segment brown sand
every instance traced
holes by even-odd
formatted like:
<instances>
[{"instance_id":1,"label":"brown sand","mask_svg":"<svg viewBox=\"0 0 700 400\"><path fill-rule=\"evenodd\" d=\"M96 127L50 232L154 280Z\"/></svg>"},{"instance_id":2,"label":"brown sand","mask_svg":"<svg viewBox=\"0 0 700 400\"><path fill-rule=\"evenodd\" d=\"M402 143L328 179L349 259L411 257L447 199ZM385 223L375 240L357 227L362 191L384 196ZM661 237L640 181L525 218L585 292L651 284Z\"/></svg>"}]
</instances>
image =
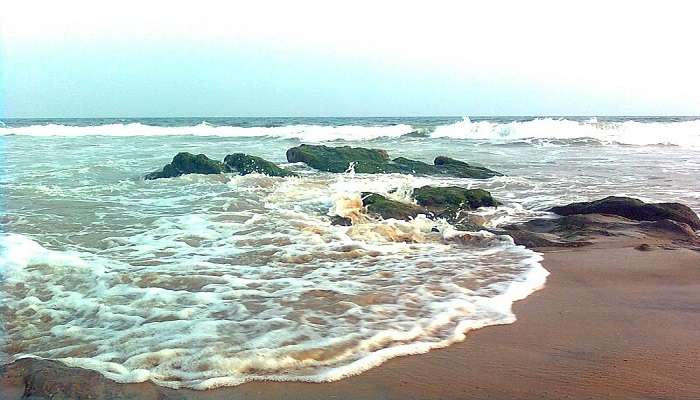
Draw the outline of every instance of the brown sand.
<instances>
[{"instance_id":1,"label":"brown sand","mask_svg":"<svg viewBox=\"0 0 700 400\"><path fill-rule=\"evenodd\" d=\"M641 251L632 248L641 241L613 241L582 248L545 252L544 266L551 272L547 287L515 305L518 321L511 325L490 327L469 333L465 342L426 354L397 358L363 374L336 382L320 384L262 382L202 392L184 390L176 391L160 388L150 384L122 385L81 379L74 383L83 395L91 394L93 398L206 399L562 399L700 399L700 252L686 249ZM26 381L31 381L36 395L52 390L47 371L51 369L50 363L42 372L10 371L0 387L0 399L14 399L20 397ZM62 382L67 385L74 378L67 378Z\"/></svg>"}]
</instances>

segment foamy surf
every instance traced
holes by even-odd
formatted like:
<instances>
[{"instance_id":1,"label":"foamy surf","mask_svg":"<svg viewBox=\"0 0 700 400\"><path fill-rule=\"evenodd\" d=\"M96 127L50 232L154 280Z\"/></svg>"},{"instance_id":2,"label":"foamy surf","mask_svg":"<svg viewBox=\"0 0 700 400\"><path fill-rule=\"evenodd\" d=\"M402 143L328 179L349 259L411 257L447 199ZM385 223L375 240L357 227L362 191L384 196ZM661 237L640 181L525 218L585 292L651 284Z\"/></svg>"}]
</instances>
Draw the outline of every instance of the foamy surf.
<instances>
[{"instance_id":1,"label":"foamy surf","mask_svg":"<svg viewBox=\"0 0 700 400\"><path fill-rule=\"evenodd\" d=\"M588 138L598 140L600 144L647 145L669 145L693 147L700 147L700 119L677 122L640 122L632 120L621 122L600 122L596 117L583 121L571 120L563 118L539 118L527 121L515 121L504 123L489 121L472 122L467 116L462 121L453 124L438 126L429 136L433 138L443 138L485 140L505 142L544 139L561 140L584 139Z\"/></svg>"},{"instance_id":2,"label":"foamy surf","mask_svg":"<svg viewBox=\"0 0 700 400\"><path fill-rule=\"evenodd\" d=\"M485 233L465 233L420 217L412 221L378 221L366 216L353 227L330 226L326 212L358 213L359 191L383 184L410 185L412 177L397 176L373 177L345 175L325 175L285 180L253 175L225 181L207 180L200 183L222 189L209 199L208 210L158 218L140 233L102 239L97 250L49 249L24 234L1 234L3 316L8 353L14 358L33 357L56 359L73 366L95 370L118 382L152 381L162 386L204 389L258 380L326 382L357 374L397 356L422 353L460 341L468 330L515 321L510 304L543 286L547 274L536 253L514 245L510 238ZM398 199L404 198L401 190L390 193ZM183 177L181 184L191 184L188 177ZM194 196L189 202L202 202Z\"/></svg>"},{"instance_id":3,"label":"foamy surf","mask_svg":"<svg viewBox=\"0 0 700 400\"><path fill-rule=\"evenodd\" d=\"M581 143L591 139L602 145L668 145L700 148L700 118L682 118L678 120L664 120L644 118L609 119L589 118L543 118L503 120L481 119L473 121L467 116L460 121L452 123L433 122L429 124L419 119L413 122L421 126L415 126L409 123L379 123L372 119L357 119L363 124L319 124L305 123L274 126L255 126L255 122L245 120L246 126L234 125L235 121L227 120L219 124L214 124L204 121L188 125L174 126L151 124L144 122L125 122L102 124L75 125L53 121L42 124L20 124L0 125L0 136L15 135L38 137L61 137L74 138L95 136L118 137L149 137L182 136L231 138L269 138L294 139L307 142L348 141L360 141L399 138L405 136L426 136L438 139L464 139L502 143Z\"/></svg>"},{"instance_id":4,"label":"foamy surf","mask_svg":"<svg viewBox=\"0 0 700 400\"><path fill-rule=\"evenodd\" d=\"M289 139L297 139L309 142L318 142L338 140L358 141L385 138L399 137L415 131L410 125L403 124L380 126L368 126L346 125L335 126L321 125L290 125L274 127L247 127L223 125L219 126L204 122L190 126L165 126L151 125L135 122L98 125L80 126L51 123L43 125L35 125L16 127L0 126L0 135L20 135L40 137L74 137L97 136L120 137L151 136L192 136L238 138L267 137Z\"/></svg>"}]
</instances>

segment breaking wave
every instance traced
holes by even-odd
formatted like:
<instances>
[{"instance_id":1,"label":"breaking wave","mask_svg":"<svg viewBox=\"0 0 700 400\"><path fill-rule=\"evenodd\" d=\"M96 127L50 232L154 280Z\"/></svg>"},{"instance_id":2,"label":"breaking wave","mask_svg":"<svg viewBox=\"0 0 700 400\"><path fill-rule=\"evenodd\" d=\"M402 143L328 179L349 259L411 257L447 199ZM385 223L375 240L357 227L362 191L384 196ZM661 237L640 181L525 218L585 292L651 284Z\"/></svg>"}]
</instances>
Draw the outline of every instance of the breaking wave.
<instances>
[{"instance_id":1,"label":"breaking wave","mask_svg":"<svg viewBox=\"0 0 700 400\"><path fill-rule=\"evenodd\" d=\"M365 125L370 119L357 118L354 125L297 124L269 127L219 125L203 122L187 126L173 126L151 125L138 122L80 126L55 123L23 126L0 125L0 135L21 135L41 137L59 136L64 137L107 136L117 137L150 136L187 136L240 138L253 137L266 137L299 140L309 142L318 142L342 140L351 141L398 138L403 136L450 139L464 139L503 143L552 144L568 144L585 143L635 145L670 145L690 147L700 147L700 119L690 120L672 120L626 119L617 121L601 120L595 117L583 120L559 118L540 118L529 120L504 121L499 119L473 121L465 116L462 121L444 125L412 126L410 117L402 123L386 125Z\"/></svg>"},{"instance_id":2,"label":"breaking wave","mask_svg":"<svg viewBox=\"0 0 700 400\"><path fill-rule=\"evenodd\" d=\"M224 137L274 137L288 139L297 139L309 142L316 142L340 140L360 141L381 138L390 138L399 137L414 132L413 126L404 124L377 126L343 125L339 126L323 125L291 125L275 127L262 127L218 126L203 122L197 125L189 126L166 126L150 125L134 122L135 123L79 126L56 124L34 125L19 127L0 127L0 135L21 135L43 137L59 136L64 137L107 136L118 137L141 136L201 136Z\"/></svg>"},{"instance_id":3,"label":"breaking wave","mask_svg":"<svg viewBox=\"0 0 700 400\"><path fill-rule=\"evenodd\" d=\"M517 142L527 141L533 143L540 143L544 140L549 140L552 144L558 141L570 141L578 139L593 139L602 144L648 145L671 145L691 147L700 147L700 119L676 122L640 122L632 120L621 122L599 121L596 117L583 121L565 119L541 118L528 121L516 121L504 123L489 121L483 121L473 122L466 116L462 121L452 124L439 126L431 133L430 138L444 138L485 140L501 142Z\"/></svg>"}]
</instances>

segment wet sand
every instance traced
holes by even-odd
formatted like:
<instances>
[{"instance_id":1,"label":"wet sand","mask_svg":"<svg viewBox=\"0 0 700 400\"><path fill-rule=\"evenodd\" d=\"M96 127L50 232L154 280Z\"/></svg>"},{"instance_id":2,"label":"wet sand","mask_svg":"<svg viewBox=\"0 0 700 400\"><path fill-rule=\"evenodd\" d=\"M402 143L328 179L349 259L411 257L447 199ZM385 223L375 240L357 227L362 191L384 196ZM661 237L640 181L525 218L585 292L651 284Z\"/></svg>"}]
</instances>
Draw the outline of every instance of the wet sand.
<instances>
[{"instance_id":1,"label":"wet sand","mask_svg":"<svg viewBox=\"0 0 700 400\"><path fill-rule=\"evenodd\" d=\"M607 241L583 248L546 251L543 265L551 272L546 288L517 303L514 307L518 320L515 324L485 328L470 333L465 342L425 354L394 359L363 374L336 382L320 384L262 382L202 392L164 389L151 384L119 385L85 371L58 367L50 362L26 362L8 367L0 383L0 399L17 399L25 390L37 396L63 392L66 398L114 399L118 398L175 399L446 399L700 399L700 252L687 249L639 251L634 246L650 240L639 240Z\"/></svg>"}]
</instances>

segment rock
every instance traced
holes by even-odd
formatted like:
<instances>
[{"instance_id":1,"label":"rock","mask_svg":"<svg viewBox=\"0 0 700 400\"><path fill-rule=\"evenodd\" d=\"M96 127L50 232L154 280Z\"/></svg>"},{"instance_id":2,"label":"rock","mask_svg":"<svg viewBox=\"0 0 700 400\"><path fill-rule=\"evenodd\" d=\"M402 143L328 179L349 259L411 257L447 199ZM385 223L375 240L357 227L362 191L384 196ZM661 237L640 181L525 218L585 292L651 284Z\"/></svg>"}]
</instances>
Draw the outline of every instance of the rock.
<instances>
[{"instance_id":1,"label":"rock","mask_svg":"<svg viewBox=\"0 0 700 400\"><path fill-rule=\"evenodd\" d=\"M69 367L56 361L28 358L18 360L7 366L0 376L0 399L7 400L20 398L12 395L15 390L21 388L21 399L53 399L57 400L80 399L134 399L153 400L166 398L166 394L175 392L171 389L163 388L153 385L143 384L134 384L124 385L108 379L97 372L85 369Z\"/></svg>"},{"instance_id":2,"label":"rock","mask_svg":"<svg viewBox=\"0 0 700 400\"><path fill-rule=\"evenodd\" d=\"M363 204L367 209L369 214L387 219L391 218L403 220L415 219L417 215L422 214L431 219L443 218L458 229L466 231L478 231L484 228L466 212L484 206L494 206L499 204L487 191L480 189L466 189L459 187L437 187L425 186L414 190L413 194L419 205L391 200L381 195L374 193L362 193Z\"/></svg>"},{"instance_id":3,"label":"rock","mask_svg":"<svg viewBox=\"0 0 700 400\"><path fill-rule=\"evenodd\" d=\"M652 246L646 243L643 243L635 247L636 250L643 251L651 251L653 250Z\"/></svg>"},{"instance_id":4,"label":"rock","mask_svg":"<svg viewBox=\"0 0 700 400\"><path fill-rule=\"evenodd\" d=\"M362 198L363 204L367 209L368 214L381 217L384 219L388 219L392 218L402 220L408 220L413 219L420 214L430 214L427 210L419 206L391 200L381 195L374 193L362 193Z\"/></svg>"},{"instance_id":5,"label":"rock","mask_svg":"<svg viewBox=\"0 0 700 400\"><path fill-rule=\"evenodd\" d=\"M450 209L465 209L472 210L481 207L492 207L500 205L491 195L488 191L481 189L470 189L454 186L440 187L428 186L424 186L413 190L413 196L419 205L427 207Z\"/></svg>"},{"instance_id":6,"label":"rock","mask_svg":"<svg viewBox=\"0 0 700 400\"><path fill-rule=\"evenodd\" d=\"M318 170L329 172L341 173L346 171L352 162L356 162L355 169L356 172L379 173L382 165L389 159L388 155L385 150L361 148L354 148L349 146L335 147L331 147L323 145L309 145L304 144L287 150L286 155L288 161L293 163L302 162Z\"/></svg>"},{"instance_id":7,"label":"rock","mask_svg":"<svg viewBox=\"0 0 700 400\"><path fill-rule=\"evenodd\" d=\"M224 170L224 164L215 160L209 159L206 155L202 154L195 155L185 152L181 152L176 155L170 164L165 165L161 171L157 171L146 175L145 179L149 180L163 178L169 178L176 177L187 174L221 174Z\"/></svg>"},{"instance_id":8,"label":"rock","mask_svg":"<svg viewBox=\"0 0 700 400\"><path fill-rule=\"evenodd\" d=\"M663 219L651 222L644 221L640 225L643 229L652 230L663 231L669 234L673 235L677 238L687 240L697 240L698 237L694 230L687 224L678 222L668 219Z\"/></svg>"},{"instance_id":9,"label":"rock","mask_svg":"<svg viewBox=\"0 0 700 400\"><path fill-rule=\"evenodd\" d=\"M588 242L578 241L562 241L549 235L529 231L517 225L512 225L499 229L489 229L491 233L510 236L513 240L515 244L531 248L562 247L577 247L589 244Z\"/></svg>"},{"instance_id":10,"label":"rock","mask_svg":"<svg viewBox=\"0 0 700 400\"><path fill-rule=\"evenodd\" d=\"M225 156L224 160L224 166L225 172L236 172L241 175L245 175L253 173L258 173L276 177L297 176L297 174L282 168L273 163L262 158L241 153L236 153Z\"/></svg>"},{"instance_id":11,"label":"rock","mask_svg":"<svg viewBox=\"0 0 700 400\"><path fill-rule=\"evenodd\" d=\"M331 147L323 145L301 145L287 150L287 161L292 162L303 162L313 168L323 171L341 173L346 171L353 162L356 173L401 173L417 175L444 175L482 179L501 175L500 173L481 167L472 166L464 162L444 157L436 157L434 165L402 157L391 160L385 150L345 146L339 147Z\"/></svg>"},{"instance_id":12,"label":"rock","mask_svg":"<svg viewBox=\"0 0 700 400\"><path fill-rule=\"evenodd\" d=\"M351 226L353 221L349 218L336 215L334 215L330 217L331 223L331 225L342 226Z\"/></svg>"},{"instance_id":13,"label":"rock","mask_svg":"<svg viewBox=\"0 0 700 400\"><path fill-rule=\"evenodd\" d=\"M607 214L621 216L630 219L640 221L655 221L667 219L686 224L696 230L700 229L700 218L688 207L679 203L646 203L637 199L626 197L619 197L611 196L603 199L590 202L586 202L572 203L565 206L553 207L550 211L564 216L576 214Z\"/></svg>"},{"instance_id":14,"label":"rock","mask_svg":"<svg viewBox=\"0 0 700 400\"><path fill-rule=\"evenodd\" d=\"M457 177L480 179L486 179L497 176L501 176L504 174L482 167L474 166L462 161L457 160L447 157L440 156L435 158L434 163L437 168L441 170L444 174Z\"/></svg>"}]
</instances>

